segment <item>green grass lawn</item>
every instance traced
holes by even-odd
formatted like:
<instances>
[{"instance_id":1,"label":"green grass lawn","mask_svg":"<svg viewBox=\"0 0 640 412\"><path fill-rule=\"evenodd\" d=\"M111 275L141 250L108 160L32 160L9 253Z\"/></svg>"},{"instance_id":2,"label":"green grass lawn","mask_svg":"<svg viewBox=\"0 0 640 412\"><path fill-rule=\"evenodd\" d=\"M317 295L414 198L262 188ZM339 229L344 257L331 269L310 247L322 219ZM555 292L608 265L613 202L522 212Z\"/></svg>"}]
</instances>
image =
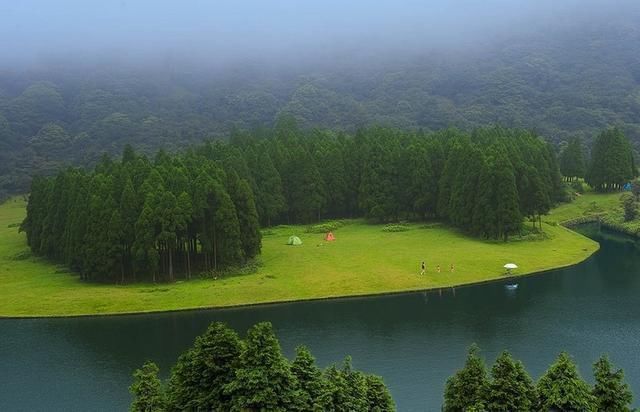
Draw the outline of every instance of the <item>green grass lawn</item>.
<instances>
[{"instance_id":1,"label":"green grass lawn","mask_svg":"<svg viewBox=\"0 0 640 412\"><path fill-rule=\"evenodd\" d=\"M546 216L543 219L548 222L560 223L585 216L597 214L615 214L619 212L620 206L620 200L621 192L601 194L589 191L580 196L575 198L574 202L563 204L554 209Z\"/></svg>"},{"instance_id":2,"label":"green grass lawn","mask_svg":"<svg viewBox=\"0 0 640 412\"><path fill-rule=\"evenodd\" d=\"M15 225L21 222L25 213L25 203L17 197L0 206L0 316L39 316L104 314L171 310L238 305L395 292L454 286L504 277L502 265L513 261L521 267L516 273L521 275L578 263L597 250L598 244L561 226L543 225L550 239L503 243L483 242L460 234L443 226L428 227L418 224L412 225L408 231L392 233L382 232L382 226L370 225L357 221L336 231L336 242L324 243L322 234L306 234L303 227L281 227L270 230L263 240L262 266L257 273L214 280L210 279L194 280L172 284L114 285L100 285L83 283L74 275L39 258L30 257L24 236ZM285 246L286 240L292 234L299 235L305 243L301 246ZM427 275L419 276L419 265L422 260L427 261ZM451 273L448 268L453 262L456 271ZM437 274L435 265L441 265L442 271Z\"/></svg>"}]
</instances>

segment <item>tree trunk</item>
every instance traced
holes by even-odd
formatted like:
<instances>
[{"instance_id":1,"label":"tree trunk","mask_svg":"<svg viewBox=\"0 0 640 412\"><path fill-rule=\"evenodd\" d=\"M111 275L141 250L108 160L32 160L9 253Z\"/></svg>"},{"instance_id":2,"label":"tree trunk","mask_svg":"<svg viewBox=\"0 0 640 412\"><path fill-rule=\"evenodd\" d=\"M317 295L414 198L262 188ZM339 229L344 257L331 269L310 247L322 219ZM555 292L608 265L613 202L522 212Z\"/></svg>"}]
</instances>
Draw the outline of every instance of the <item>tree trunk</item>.
<instances>
[{"instance_id":1,"label":"tree trunk","mask_svg":"<svg viewBox=\"0 0 640 412\"><path fill-rule=\"evenodd\" d=\"M214 269L216 272L218 268L217 261L217 238L214 233L213 251Z\"/></svg>"},{"instance_id":2,"label":"tree trunk","mask_svg":"<svg viewBox=\"0 0 640 412\"><path fill-rule=\"evenodd\" d=\"M173 281L173 273L172 248L170 247L167 248L168 253L168 257L169 275L169 279L172 283Z\"/></svg>"},{"instance_id":3,"label":"tree trunk","mask_svg":"<svg viewBox=\"0 0 640 412\"><path fill-rule=\"evenodd\" d=\"M190 245L187 245L186 251L187 265L187 279L191 279L191 273L190 254Z\"/></svg>"}]
</instances>

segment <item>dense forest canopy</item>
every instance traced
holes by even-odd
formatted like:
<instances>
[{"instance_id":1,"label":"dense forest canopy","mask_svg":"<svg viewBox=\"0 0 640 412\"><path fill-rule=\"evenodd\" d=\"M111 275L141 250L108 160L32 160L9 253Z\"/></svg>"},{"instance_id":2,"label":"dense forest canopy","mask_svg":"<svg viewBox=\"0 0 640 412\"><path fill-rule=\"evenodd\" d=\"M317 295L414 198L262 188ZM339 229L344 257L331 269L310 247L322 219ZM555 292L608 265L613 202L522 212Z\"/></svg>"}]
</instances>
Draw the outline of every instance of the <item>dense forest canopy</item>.
<instances>
[{"instance_id":1,"label":"dense forest canopy","mask_svg":"<svg viewBox=\"0 0 640 412\"><path fill-rule=\"evenodd\" d=\"M479 129L469 133L451 129L430 133L383 128L362 129L353 135L317 130L306 132L298 128L294 117L281 118L274 128L256 133L236 132L229 143L213 142L197 146L173 157L162 150L151 160L127 146L120 161L104 156L91 173L69 167L51 178L40 177L33 181L23 229L27 234L28 244L35 253L65 263L87 279L105 281L174 280L176 274L188 278L192 273L242 265L260 252L260 227L278 223L311 223L326 218L364 217L375 222L440 219L476 237L507 240L509 235L520 233L525 216L535 221L565 196L555 154L550 144L528 131L496 127Z\"/></svg>"},{"instance_id":2,"label":"dense forest canopy","mask_svg":"<svg viewBox=\"0 0 640 412\"><path fill-rule=\"evenodd\" d=\"M292 114L303 129L322 127L352 133L363 126L382 125L398 128L433 130L452 127L467 131L490 124L532 129L558 146L574 137L581 137L588 152L594 135L610 125L617 125L637 147L640 142L640 34L634 13L620 13L594 18L506 35L468 47L434 48L429 45L430 38L424 38L425 46L385 53L325 53L296 62L290 57L257 58L217 65L127 63L127 57L119 59L105 57L100 61L59 57L25 68L4 67L0 72L0 190L3 194L25 192L34 173L52 174L62 164L95 166L103 152L119 154L128 142L148 155L160 148L172 151L207 138L227 139L234 129L271 128L281 115Z\"/></svg>"}]
</instances>

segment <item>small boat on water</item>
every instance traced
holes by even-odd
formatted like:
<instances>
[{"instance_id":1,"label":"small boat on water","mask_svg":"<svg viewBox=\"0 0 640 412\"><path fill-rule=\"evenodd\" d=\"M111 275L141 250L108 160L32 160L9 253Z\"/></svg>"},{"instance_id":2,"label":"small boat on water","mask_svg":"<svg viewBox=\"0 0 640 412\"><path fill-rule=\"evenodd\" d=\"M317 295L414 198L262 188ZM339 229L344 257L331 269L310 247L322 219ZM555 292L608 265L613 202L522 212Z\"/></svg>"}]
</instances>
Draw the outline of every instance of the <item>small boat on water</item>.
<instances>
[{"instance_id":1,"label":"small boat on water","mask_svg":"<svg viewBox=\"0 0 640 412\"><path fill-rule=\"evenodd\" d=\"M506 284L505 287L508 290L517 290L518 286L518 284Z\"/></svg>"}]
</instances>

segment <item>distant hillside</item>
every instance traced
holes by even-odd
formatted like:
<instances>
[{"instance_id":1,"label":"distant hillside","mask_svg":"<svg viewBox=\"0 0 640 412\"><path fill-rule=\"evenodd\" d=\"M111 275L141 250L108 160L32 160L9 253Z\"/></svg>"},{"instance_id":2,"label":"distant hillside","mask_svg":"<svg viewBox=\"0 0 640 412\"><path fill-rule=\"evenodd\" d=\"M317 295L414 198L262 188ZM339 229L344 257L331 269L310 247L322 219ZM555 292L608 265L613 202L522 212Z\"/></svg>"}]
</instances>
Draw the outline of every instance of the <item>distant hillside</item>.
<instances>
[{"instance_id":1,"label":"distant hillside","mask_svg":"<svg viewBox=\"0 0 640 412\"><path fill-rule=\"evenodd\" d=\"M640 30L635 22L616 21L553 30L517 38L502 39L480 49L451 53L426 53L422 55L351 59L347 56L305 67L281 69L252 65L221 73L160 69L85 68L71 63L31 71L0 72L0 192L7 193L27 190L32 173L50 173L64 163L81 164L94 163L104 152L119 153L126 142L143 151L151 151L163 146L171 151L189 143L212 137L226 137L234 128L249 129L272 125L281 113L293 114L304 128L320 127L352 131L364 125L382 124L396 127L434 129L452 126L464 129L496 123L511 127L531 128L557 144L577 134L589 142L599 129L618 124L638 147L640 143Z\"/></svg>"}]
</instances>

